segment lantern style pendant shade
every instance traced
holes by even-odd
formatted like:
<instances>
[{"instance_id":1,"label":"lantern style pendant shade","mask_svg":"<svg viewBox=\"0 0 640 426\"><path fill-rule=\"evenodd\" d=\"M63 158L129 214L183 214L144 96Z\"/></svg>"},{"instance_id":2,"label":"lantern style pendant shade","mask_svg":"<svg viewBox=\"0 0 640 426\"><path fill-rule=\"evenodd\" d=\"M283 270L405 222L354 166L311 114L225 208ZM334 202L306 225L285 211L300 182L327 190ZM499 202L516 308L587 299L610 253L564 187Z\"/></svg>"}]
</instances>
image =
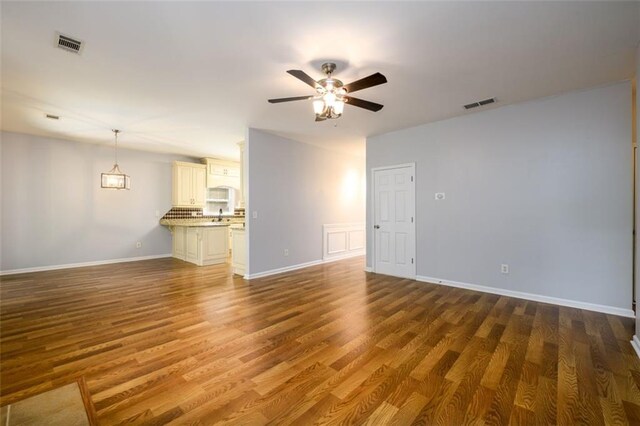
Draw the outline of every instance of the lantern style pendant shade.
<instances>
[{"instance_id":1,"label":"lantern style pendant shade","mask_svg":"<svg viewBox=\"0 0 640 426\"><path fill-rule=\"evenodd\" d=\"M130 177L127 175L121 172L117 164L114 164L114 166L109 172L101 174L101 188L112 189L123 189L130 190Z\"/></svg>"},{"instance_id":2,"label":"lantern style pendant shade","mask_svg":"<svg viewBox=\"0 0 640 426\"><path fill-rule=\"evenodd\" d=\"M120 130L113 130L115 137L115 163L112 169L108 172L101 174L101 188L108 189L121 189L130 190L130 177L122 172L120 170L117 161L117 137Z\"/></svg>"}]
</instances>

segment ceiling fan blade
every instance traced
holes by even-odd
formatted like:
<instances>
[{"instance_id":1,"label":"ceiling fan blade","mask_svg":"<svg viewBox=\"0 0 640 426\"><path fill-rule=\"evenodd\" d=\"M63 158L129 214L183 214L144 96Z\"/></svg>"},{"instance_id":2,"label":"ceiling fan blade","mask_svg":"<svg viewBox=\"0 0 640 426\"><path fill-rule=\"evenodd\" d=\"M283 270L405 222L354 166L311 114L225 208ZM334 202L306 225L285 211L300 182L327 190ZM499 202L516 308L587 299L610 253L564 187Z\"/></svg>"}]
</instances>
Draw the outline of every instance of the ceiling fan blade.
<instances>
[{"instance_id":1,"label":"ceiling fan blade","mask_svg":"<svg viewBox=\"0 0 640 426\"><path fill-rule=\"evenodd\" d=\"M317 82L302 70L289 70L286 72L297 78L315 89L319 86Z\"/></svg>"},{"instance_id":2,"label":"ceiling fan blade","mask_svg":"<svg viewBox=\"0 0 640 426\"><path fill-rule=\"evenodd\" d=\"M271 103L277 103L294 101L310 99L314 97L310 95L311 96L303 96L293 97L283 98L269 99L268 102Z\"/></svg>"},{"instance_id":3,"label":"ceiling fan blade","mask_svg":"<svg viewBox=\"0 0 640 426\"><path fill-rule=\"evenodd\" d=\"M375 86L382 84L387 83L387 80L385 76L378 72L369 76L353 82L344 86L344 89L349 93Z\"/></svg>"},{"instance_id":4,"label":"ceiling fan blade","mask_svg":"<svg viewBox=\"0 0 640 426\"><path fill-rule=\"evenodd\" d=\"M383 105L376 103L348 96L344 96L347 105L350 105L366 109L372 111L376 112L382 109Z\"/></svg>"},{"instance_id":5,"label":"ceiling fan blade","mask_svg":"<svg viewBox=\"0 0 640 426\"><path fill-rule=\"evenodd\" d=\"M318 115L316 115L315 121L317 122L324 121L328 118Z\"/></svg>"}]
</instances>

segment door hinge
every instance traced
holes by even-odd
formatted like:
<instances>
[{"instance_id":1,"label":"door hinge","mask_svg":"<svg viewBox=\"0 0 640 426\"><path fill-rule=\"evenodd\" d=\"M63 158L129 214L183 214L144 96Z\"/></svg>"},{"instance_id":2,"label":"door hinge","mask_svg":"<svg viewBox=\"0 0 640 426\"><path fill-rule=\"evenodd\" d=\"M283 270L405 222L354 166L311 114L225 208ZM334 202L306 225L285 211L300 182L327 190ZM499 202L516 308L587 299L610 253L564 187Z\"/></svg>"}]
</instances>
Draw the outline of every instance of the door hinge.
<instances>
[{"instance_id":1,"label":"door hinge","mask_svg":"<svg viewBox=\"0 0 640 426\"><path fill-rule=\"evenodd\" d=\"M411 261L412 265L414 263L414 259L412 257Z\"/></svg>"},{"instance_id":2,"label":"door hinge","mask_svg":"<svg viewBox=\"0 0 640 426\"><path fill-rule=\"evenodd\" d=\"M413 182L414 178L415 177L411 176L411 182Z\"/></svg>"},{"instance_id":3,"label":"door hinge","mask_svg":"<svg viewBox=\"0 0 640 426\"><path fill-rule=\"evenodd\" d=\"M414 219L412 216L411 218L411 223L415 222L414 221Z\"/></svg>"}]
</instances>

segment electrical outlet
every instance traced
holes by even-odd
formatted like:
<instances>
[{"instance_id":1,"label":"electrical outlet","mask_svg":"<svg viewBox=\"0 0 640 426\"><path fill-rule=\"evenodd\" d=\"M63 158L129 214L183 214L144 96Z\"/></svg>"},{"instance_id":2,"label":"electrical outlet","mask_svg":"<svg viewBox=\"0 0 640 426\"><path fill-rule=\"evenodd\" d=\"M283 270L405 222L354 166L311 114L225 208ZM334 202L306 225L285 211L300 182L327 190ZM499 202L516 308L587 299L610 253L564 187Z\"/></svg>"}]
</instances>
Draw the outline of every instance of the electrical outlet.
<instances>
[{"instance_id":1,"label":"electrical outlet","mask_svg":"<svg viewBox=\"0 0 640 426\"><path fill-rule=\"evenodd\" d=\"M142 243L138 241L137 243L136 241L136 248L140 248L142 247Z\"/></svg>"},{"instance_id":2,"label":"electrical outlet","mask_svg":"<svg viewBox=\"0 0 640 426\"><path fill-rule=\"evenodd\" d=\"M509 274L509 265L507 264L501 264L501 273L504 274Z\"/></svg>"},{"instance_id":3,"label":"electrical outlet","mask_svg":"<svg viewBox=\"0 0 640 426\"><path fill-rule=\"evenodd\" d=\"M444 200L445 198L445 193L441 192L443 193L435 193L435 197L434 195L435 200L439 200L437 201Z\"/></svg>"},{"instance_id":4,"label":"electrical outlet","mask_svg":"<svg viewBox=\"0 0 640 426\"><path fill-rule=\"evenodd\" d=\"M257 219L258 217L258 211L253 211L252 215L253 219Z\"/></svg>"},{"instance_id":5,"label":"electrical outlet","mask_svg":"<svg viewBox=\"0 0 640 426\"><path fill-rule=\"evenodd\" d=\"M289 251L288 249L284 249L284 256L288 256L289 255Z\"/></svg>"}]
</instances>

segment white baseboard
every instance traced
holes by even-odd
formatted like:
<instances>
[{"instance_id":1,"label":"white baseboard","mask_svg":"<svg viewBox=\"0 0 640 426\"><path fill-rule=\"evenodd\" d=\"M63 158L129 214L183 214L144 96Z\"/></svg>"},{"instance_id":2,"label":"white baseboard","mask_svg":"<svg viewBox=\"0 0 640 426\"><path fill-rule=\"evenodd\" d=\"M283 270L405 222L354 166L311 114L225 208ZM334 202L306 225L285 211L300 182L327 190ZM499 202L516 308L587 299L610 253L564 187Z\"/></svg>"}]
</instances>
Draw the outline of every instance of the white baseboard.
<instances>
[{"instance_id":1,"label":"white baseboard","mask_svg":"<svg viewBox=\"0 0 640 426\"><path fill-rule=\"evenodd\" d=\"M529 293L498 288L479 285L459 282L424 276L416 276L417 281L443 285L453 287L466 289L495 294L533 301L547 303L598 312L625 317L634 318L635 315L633 310L604 305L594 304L590 303Z\"/></svg>"},{"instance_id":2,"label":"white baseboard","mask_svg":"<svg viewBox=\"0 0 640 426\"><path fill-rule=\"evenodd\" d=\"M170 257L173 255L169 254L154 255L135 257L104 260L58 265L51 265L47 266L26 268L2 271L0 271L0 276L5 275L9 275L25 273L37 272L54 270L75 268L118 263L131 262L154 259Z\"/></svg>"},{"instance_id":3,"label":"white baseboard","mask_svg":"<svg viewBox=\"0 0 640 426\"><path fill-rule=\"evenodd\" d=\"M354 250L344 254L339 255L335 255L330 257L323 258L324 263L329 262L336 261L359 256L363 256L365 255L365 251L364 249L360 249L358 250Z\"/></svg>"},{"instance_id":4,"label":"white baseboard","mask_svg":"<svg viewBox=\"0 0 640 426\"><path fill-rule=\"evenodd\" d=\"M632 340L631 341L631 345L635 351L639 358L640 356L640 341L637 336L638 335L634 335Z\"/></svg>"},{"instance_id":5,"label":"white baseboard","mask_svg":"<svg viewBox=\"0 0 640 426\"><path fill-rule=\"evenodd\" d=\"M270 270L253 274L245 274L243 278L248 280L252 279L265 277L282 273L314 266L333 262L363 255L365 253L357 252L352 252L346 255L322 260L317 260L303 263L275 269Z\"/></svg>"},{"instance_id":6,"label":"white baseboard","mask_svg":"<svg viewBox=\"0 0 640 426\"><path fill-rule=\"evenodd\" d=\"M365 266L364 271L367 272L373 272L373 267Z\"/></svg>"}]
</instances>

